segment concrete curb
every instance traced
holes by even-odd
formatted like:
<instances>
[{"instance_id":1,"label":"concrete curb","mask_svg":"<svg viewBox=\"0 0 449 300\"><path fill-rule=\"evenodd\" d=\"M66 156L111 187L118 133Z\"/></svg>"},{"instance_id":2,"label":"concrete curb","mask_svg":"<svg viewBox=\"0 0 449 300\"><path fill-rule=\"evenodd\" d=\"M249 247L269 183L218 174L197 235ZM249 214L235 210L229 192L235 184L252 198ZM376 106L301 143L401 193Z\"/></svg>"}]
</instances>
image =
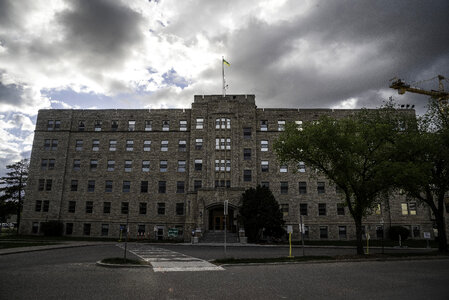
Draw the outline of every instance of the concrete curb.
<instances>
[{"instance_id":1,"label":"concrete curb","mask_svg":"<svg viewBox=\"0 0 449 300\"><path fill-rule=\"evenodd\" d=\"M449 257L435 257L431 256L423 257L416 256L416 257L389 258L381 258L353 259L331 260L332 259L326 260L312 260L308 261L288 262L278 262L256 263L222 264L217 266L226 267L249 266L275 265L303 264L311 264L334 263L338 263L361 262L376 262L399 261L405 261L428 260L445 260L443 259L449 260Z\"/></svg>"},{"instance_id":2,"label":"concrete curb","mask_svg":"<svg viewBox=\"0 0 449 300\"><path fill-rule=\"evenodd\" d=\"M94 244L71 244L49 245L37 246L25 247L9 248L0 250L0 256L5 255L17 254L24 253L42 251L52 250L63 249L71 248L84 247L94 246L109 245L106 243L96 243Z\"/></svg>"},{"instance_id":3,"label":"concrete curb","mask_svg":"<svg viewBox=\"0 0 449 300\"><path fill-rule=\"evenodd\" d=\"M114 264L104 263L100 261L97 261L96 264L98 266L109 268L151 268L151 266L147 264L148 265L142 264Z\"/></svg>"}]
</instances>

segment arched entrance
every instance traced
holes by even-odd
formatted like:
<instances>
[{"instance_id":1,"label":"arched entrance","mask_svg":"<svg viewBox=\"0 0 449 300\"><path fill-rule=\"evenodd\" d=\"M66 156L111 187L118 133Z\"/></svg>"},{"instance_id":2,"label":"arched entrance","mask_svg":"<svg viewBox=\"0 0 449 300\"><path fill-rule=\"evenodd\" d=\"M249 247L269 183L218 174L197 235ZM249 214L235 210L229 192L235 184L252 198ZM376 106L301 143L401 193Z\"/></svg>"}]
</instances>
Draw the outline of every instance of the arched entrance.
<instances>
[{"instance_id":1,"label":"arched entrance","mask_svg":"<svg viewBox=\"0 0 449 300\"><path fill-rule=\"evenodd\" d=\"M234 209L230 205L228 208L228 214L226 217L224 214L224 209L223 205L218 205L208 208L208 231L224 231L225 225L228 231L235 231L234 220Z\"/></svg>"}]
</instances>

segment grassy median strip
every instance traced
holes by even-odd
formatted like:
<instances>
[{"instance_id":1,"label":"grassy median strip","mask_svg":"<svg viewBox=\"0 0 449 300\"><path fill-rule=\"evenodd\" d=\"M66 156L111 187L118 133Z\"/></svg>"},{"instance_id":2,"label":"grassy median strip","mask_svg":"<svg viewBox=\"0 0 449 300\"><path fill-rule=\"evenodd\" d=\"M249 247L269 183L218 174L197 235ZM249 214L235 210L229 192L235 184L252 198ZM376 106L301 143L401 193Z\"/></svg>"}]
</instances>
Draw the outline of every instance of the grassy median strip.
<instances>
[{"instance_id":1,"label":"grassy median strip","mask_svg":"<svg viewBox=\"0 0 449 300\"><path fill-rule=\"evenodd\" d=\"M262 264L267 263L291 262L295 262L323 260L334 260L337 258L330 256L300 256L296 257L286 257L264 258L239 258L241 259L232 258L218 259L211 262L218 265L227 264L239 264L258 263Z\"/></svg>"},{"instance_id":2,"label":"grassy median strip","mask_svg":"<svg viewBox=\"0 0 449 300\"><path fill-rule=\"evenodd\" d=\"M116 257L114 258L106 258L102 260L101 259L101 263L107 264L111 264L122 265L122 264L127 265L145 265L147 264L145 261L132 259L127 259Z\"/></svg>"}]
</instances>

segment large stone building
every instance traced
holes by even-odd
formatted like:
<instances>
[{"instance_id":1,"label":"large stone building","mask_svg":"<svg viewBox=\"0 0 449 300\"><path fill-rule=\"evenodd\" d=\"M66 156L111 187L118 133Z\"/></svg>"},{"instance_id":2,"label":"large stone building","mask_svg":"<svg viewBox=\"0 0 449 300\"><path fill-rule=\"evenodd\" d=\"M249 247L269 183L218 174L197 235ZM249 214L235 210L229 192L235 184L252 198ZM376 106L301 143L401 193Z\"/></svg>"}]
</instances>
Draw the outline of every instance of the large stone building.
<instances>
[{"instance_id":1,"label":"large stone building","mask_svg":"<svg viewBox=\"0 0 449 300\"><path fill-rule=\"evenodd\" d=\"M195 96L191 109L87 110L39 110L31 159L29 179L20 231L25 234L40 234L40 223L50 220L60 220L64 225L64 235L118 237L128 218L131 236L135 237L140 233L153 238L167 238L169 229L178 228L178 238L188 240L192 229L202 233L224 230L223 202L229 201L228 231L239 231L237 219L240 197L244 190L259 184L269 186L280 205L287 225L295 225L293 237L298 240L299 213L303 218L308 239L355 239L355 230L352 219L333 185L303 164L280 166L273 149L273 144L287 122L296 122L299 127L304 122L316 120L323 114L339 117L350 114L355 110L313 109L265 109L256 107L254 95ZM429 210L399 195L389 200L389 207L383 205L365 220L365 230L373 238L380 237L382 226L401 225L411 228L412 238L421 238L423 231L433 232Z\"/></svg>"}]
</instances>

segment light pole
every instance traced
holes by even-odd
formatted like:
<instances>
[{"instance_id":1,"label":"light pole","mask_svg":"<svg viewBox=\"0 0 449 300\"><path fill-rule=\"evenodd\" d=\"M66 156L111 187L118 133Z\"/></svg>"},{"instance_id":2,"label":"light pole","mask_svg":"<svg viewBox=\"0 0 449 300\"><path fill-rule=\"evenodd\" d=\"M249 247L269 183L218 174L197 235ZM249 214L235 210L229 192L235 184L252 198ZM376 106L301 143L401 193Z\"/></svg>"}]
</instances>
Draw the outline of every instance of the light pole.
<instances>
[{"instance_id":1,"label":"light pole","mask_svg":"<svg viewBox=\"0 0 449 300\"><path fill-rule=\"evenodd\" d=\"M127 242L128 240L129 226L129 206L127 211L126 228L126 233L125 242L124 255L124 259L126 263Z\"/></svg>"},{"instance_id":2,"label":"light pole","mask_svg":"<svg viewBox=\"0 0 449 300\"><path fill-rule=\"evenodd\" d=\"M384 254L384 221L382 217L380 222L381 224L382 233L381 240L382 251L382 254Z\"/></svg>"}]
</instances>

